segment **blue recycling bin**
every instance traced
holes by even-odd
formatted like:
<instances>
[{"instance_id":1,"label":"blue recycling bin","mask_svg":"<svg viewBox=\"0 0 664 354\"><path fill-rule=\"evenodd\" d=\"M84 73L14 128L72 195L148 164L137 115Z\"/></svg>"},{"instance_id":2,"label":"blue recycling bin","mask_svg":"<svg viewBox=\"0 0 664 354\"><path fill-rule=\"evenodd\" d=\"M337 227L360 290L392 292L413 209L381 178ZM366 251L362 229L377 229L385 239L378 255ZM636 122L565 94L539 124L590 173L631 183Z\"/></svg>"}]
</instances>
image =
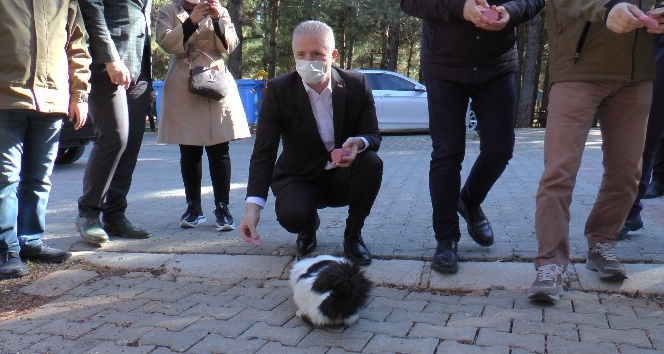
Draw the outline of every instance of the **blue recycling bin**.
<instances>
[{"instance_id":1,"label":"blue recycling bin","mask_svg":"<svg viewBox=\"0 0 664 354\"><path fill-rule=\"evenodd\" d=\"M260 80L248 79L240 79L236 81L238 88L240 97L245 111L248 123L251 125L257 125L260 106L261 101L262 103L263 89L265 86L265 82Z\"/></svg>"},{"instance_id":2,"label":"blue recycling bin","mask_svg":"<svg viewBox=\"0 0 664 354\"><path fill-rule=\"evenodd\" d=\"M152 86L155 92L156 96L156 112L157 120L159 120L162 103L163 91L164 85L164 81L160 80L157 80L153 81Z\"/></svg>"}]
</instances>

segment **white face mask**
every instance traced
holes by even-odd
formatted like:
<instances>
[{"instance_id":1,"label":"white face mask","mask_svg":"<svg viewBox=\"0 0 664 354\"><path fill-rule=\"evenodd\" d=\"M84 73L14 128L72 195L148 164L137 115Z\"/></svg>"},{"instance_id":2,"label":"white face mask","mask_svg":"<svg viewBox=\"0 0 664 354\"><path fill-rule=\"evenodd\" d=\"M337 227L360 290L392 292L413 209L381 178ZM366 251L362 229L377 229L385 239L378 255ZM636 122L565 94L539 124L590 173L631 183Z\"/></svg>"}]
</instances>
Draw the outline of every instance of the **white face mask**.
<instances>
[{"instance_id":1,"label":"white face mask","mask_svg":"<svg viewBox=\"0 0 664 354\"><path fill-rule=\"evenodd\" d=\"M313 84L322 82L326 78L327 70L326 61L313 61L301 60L295 59L296 66L296 70L305 82Z\"/></svg>"}]
</instances>

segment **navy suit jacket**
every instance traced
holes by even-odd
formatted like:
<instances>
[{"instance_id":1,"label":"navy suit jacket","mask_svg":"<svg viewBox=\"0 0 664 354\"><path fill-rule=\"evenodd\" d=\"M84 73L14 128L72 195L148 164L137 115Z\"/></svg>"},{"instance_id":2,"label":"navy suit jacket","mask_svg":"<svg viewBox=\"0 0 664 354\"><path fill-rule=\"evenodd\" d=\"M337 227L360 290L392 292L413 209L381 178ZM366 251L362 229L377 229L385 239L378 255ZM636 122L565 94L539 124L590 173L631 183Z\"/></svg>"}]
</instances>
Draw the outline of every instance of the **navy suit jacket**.
<instances>
[{"instance_id":1,"label":"navy suit jacket","mask_svg":"<svg viewBox=\"0 0 664 354\"><path fill-rule=\"evenodd\" d=\"M140 73L144 50L149 48L150 24L150 16L152 5L152 0L78 0L87 32L90 38L90 52L92 59L91 71L103 71L105 63L121 59L130 71L132 80L136 80ZM147 77L151 78L151 73L146 73ZM146 68L146 71L150 69L149 63Z\"/></svg>"},{"instance_id":2,"label":"navy suit jacket","mask_svg":"<svg viewBox=\"0 0 664 354\"><path fill-rule=\"evenodd\" d=\"M261 107L254 149L251 157L247 195L267 199L269 185L275 195L285 185L294 181L311 180L319 176L330 159L330 153L325 147L319 133L311 105L301 77L295 71L269 81L265 97ZM378 151L381 142L372 92L363 74L359 72L332 68L331 77L335 148L339 148L350 137L364 137L368 143L367 150ZM280 141L282 145L282 154L277 158Z\"/></svg>"}]
</instances>

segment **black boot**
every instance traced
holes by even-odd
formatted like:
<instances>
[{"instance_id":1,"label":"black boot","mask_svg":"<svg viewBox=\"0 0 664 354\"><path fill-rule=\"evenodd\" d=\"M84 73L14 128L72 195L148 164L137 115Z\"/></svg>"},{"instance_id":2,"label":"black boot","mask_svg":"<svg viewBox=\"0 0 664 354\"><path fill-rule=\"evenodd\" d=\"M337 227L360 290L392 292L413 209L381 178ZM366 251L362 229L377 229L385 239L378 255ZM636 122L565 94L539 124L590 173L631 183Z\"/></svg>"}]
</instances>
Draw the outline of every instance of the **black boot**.
<instances>
[{"instance_id":1,"label":"black boot","mask_svg":"<svg viewBox=\"0 0 664 354\"><path fill-rule=\"evenodd\" d=\"M345 235L344 238L344 253L346 256L348 258L358 265L369 265L372 260L372 256L366 245L365 245L361 236L359 235L355 236Z\"/></svg>"},{"instance_id":2,"label":"black boot","mask_svg":"<svg viewBox=\"0 0 664 354\"><path fill-rule=\"evenodd\" d=\"M433 256L432 265L432 269L444 273L456 273L458 270L458 242L453 240L438 241L435 252Z\"/></svg>"},{"instance_id":3,"label":"black boot","mask_svg":"<svg viewBox=\"0 0 664 354\"><path fill-rule=\"evenodd\" d=\"M472 239L478 244L482 246L491 246L494 242L494 235L490 224L484 213L479 205L475 206L466 204L461 198L458 204L458 213L466 220L468 232Z\"/></svg>"},{"instance_id":4,"label":"black boot","mask_svg":"<svg viewBox=\"0 0 664 354\"><path fill-rule=\"evenodd\" d=\"M317 246L316 232L320 225L320 219L318 215L316 215L315 223L313 227L304 230L298 233L298 236L296 240L296 245L298 256L305 256L309 254L315 250Z\"/></svg>"}]
</instances>

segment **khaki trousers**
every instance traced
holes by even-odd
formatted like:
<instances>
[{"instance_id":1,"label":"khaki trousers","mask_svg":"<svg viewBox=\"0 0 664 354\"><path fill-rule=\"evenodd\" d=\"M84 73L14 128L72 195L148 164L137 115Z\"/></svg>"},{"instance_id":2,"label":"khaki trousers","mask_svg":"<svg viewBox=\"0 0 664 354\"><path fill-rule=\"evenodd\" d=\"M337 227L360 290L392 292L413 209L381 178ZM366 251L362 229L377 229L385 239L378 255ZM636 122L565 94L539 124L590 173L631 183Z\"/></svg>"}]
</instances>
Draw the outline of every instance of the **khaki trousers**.
<instances>
[{"instance_id":1,"label":"khaki trousers","mask_svg":"<svg viewBox=\"0 0 664 354\"><path fill-rule=\"evenodd\" d=\"M536 216L535 227L538 240L538 253L534 262L536 267L548 264L557 264L565 270L569 262L569 240L570 204L588 133L596 113L598 113L602 138L603 164L604 169L597 197L585 225L584 233L590 249L597 243L615 244L617 235L636 196L641 170L641 157L643 150L649 109L652 97L652 82L627 83L623 82L596 82L580 81L555 83L551 88L544 148L544 171L540 181L536 199Z\"/></svg>"}]
</instances>

